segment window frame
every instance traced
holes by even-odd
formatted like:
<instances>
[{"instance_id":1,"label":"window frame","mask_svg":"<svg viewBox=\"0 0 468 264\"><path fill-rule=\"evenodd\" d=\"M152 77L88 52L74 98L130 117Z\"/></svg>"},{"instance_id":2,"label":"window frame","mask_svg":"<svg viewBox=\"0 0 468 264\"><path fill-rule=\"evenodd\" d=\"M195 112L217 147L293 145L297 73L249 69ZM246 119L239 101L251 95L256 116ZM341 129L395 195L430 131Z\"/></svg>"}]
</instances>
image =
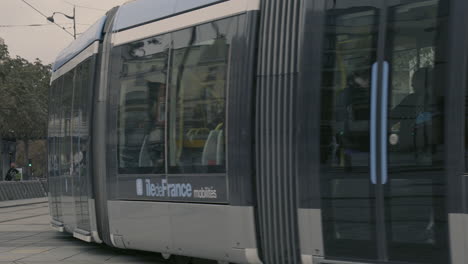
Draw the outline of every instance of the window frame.
<instances>
[{"instance_id":1,"label":"window frame","mask_svg":"<svg viewBox=\"0 0 468 264\"><path fill-rule=\"evenodd\" d=\"M168 167L169 162L167 150L165 161L166 167L164 173L153 174L129 173L123 173L119 172L118 163L118 129L118 112L120 97L120 73L123 63L121 56L124 47L127 43L115 46L110 50L111 56L110 69L109 96L108 131L111 136L111 140L108 149L112 156L108 161L109 181L116 182L114 192L111 192L111 199L126 200L159 201L174 201L221 204L226 204L229 200L229 188L230 184L229 173L229 131L230 87L232 80L230 79L232 63L231 57L233 47L240 49L242 47L236 47L235 38L240 36L245 37L247 26L246 22L251 20L245 13L235 15L218 19L201 24L193 25L163 34L159 34L139 40L132 41L132 43L168 34L172 37L173 33L202 25L209 24L218 21L230 19L234 20L232 34L233 34L229 40L230 46L226 64L226 75L224 91L225 95L224 111L225 125L225 138L224 148L225 170L222 172L206 173L202 172L190 173L171 173ZM198 198L192 197L177 197L168 195L164 196L138 196L135 192L135 182L142 182L145 189L152 184L161 186L165 184L192 184L194 191L206 190L205 193L198 192ZM173 45L170 48L169 60L168 75L169 79L166 88L166 121L169 117L169 108L170 78L173 78L172 73ZM165 146L168 147L168 131L166 133ZM254 110L249 108L249 118L253 118L251 110ZM248 142L249 148L253 148L252 143ZM244 39L252 42L254 38ZM244 120L250 124L252 121ZM166 131L170 128L166 125ZM251 177L250 173L246 176ZM250 165L248 170L251 171ZM251 185L250 179L248 184ZM253 66L252 62L249 66Z\"/></svg>"}]
</instances>

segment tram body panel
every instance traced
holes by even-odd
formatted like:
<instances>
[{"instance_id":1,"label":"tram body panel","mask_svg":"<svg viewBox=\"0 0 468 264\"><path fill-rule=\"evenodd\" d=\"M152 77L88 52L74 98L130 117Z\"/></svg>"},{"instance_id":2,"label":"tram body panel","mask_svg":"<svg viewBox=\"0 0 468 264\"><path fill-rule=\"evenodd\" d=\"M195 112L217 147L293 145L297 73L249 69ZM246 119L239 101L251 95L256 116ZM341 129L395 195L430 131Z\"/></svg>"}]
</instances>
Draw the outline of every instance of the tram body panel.
<instances>
[{"instance_id":1,"label":"tram body panel","mask_svg":"<svg viewBox=\"0 0 468 264\"><path fill-rule=\"evenodd\" d=\"M322 236L322 231L323 233L321 210L319 209L310 209L298 208L298 226L301 233L300 237L301 257L303 263L311 263L313 256L320 256L324 254L324 248Z\"/></svg>"},{"instance_id":2,"label":"tram body panel","mask_svg":"<svg viewBox=\"0 0 468 264\"><path fill-rule=\"evenodd\" d=\"M106 19L105 15L93 25L78 41L73 43L59 55L53 67L54 71L51 80L53 89L51 94L52 112L48 114L55 120L49 128L49 135L53 140L49 147L53 180L49 183L53 186L51 192L51 200L58 202L58 212L51 212L53 217L52 226L60 230L66 231L78 238L87 242L94 241L100 243L96 222L96 213L92 191L91 154L91 139L92 99L96 72L97 54L99 50L99 43L102 27Z\"/></svg>"},{"instance_id":3,"label":"tram body panel","mask_svg":"<svg viewBox=\"0 0 468 264\"><path fill-rule=\"evenodd\" d=\"M117 242L114 246L119 247L180 255L221 260L237 263L251 263L248 256L251 250L256 250L256 245L253 207L236 207L224 205L212 205L154 202L120 201L109 201L110 230L113 237L119 237L121 243Z\"/></svg>"},{"instance_id":4,"label":"tram body panel","mask_svg":"<svg viewBox=\"0 0 468 264\"><path fill-rule=\"evenodd\" d=\"M309 261L313 259L319 263L392 263L396 262L423 263L456 263L462 249L458 246L460 237L452 231L461 227L452 213L454 205L452 186L455 177L446 166L453 148L447 137L451 127L457 127L458 122L448 121L452 103L448 103L449 94L461 87L449 85L451 54L449 47L450 36L456 36L457 26L448 26L453 22L454 10L448 6L462 4L457 1L403 1L395 2L383 0L371 3L365 2L347 3L339 1L330 7L324 2L306 1L306 21L320 21L316 30L309 30L303 45L316 48L320 52L304 51L309 59L320 63L320 70L305 59L302 64L301 85L319 87L320 106L313 108L300 108L304 111L318 111L320 116L313 115L319 120L309 120L317 125L307 132L320 138L320 155L312 155L313 160L308 160L318 168L307 168L312 174L298 180L320 193L320 198L308 196L302 186L300 197L310 202L299 207L299 229L303 259ZM316 236L310 229L320 230Z\"/></svg>"},{"instance_id":5,"label":"tram body panel","mask_svg":"<svg viewBox=\"0 0 468 264\"><path fill-rule=\"evenodd\" d=\"M117 160L111 158L107 169L110 182L108 188L110 196L108 207L110 234L114 246L221 260L242 263L259 263L255 236L253 206L229 206L231 200L252 202L248 197L229 192L229 187L234 186L249 196L250 175L240 175L248 181L244 182L230 174L229 162L239 158L228 143L234 136L238 142L248 131L245 125L251 118L250 110L237 107L240 103L247 105L249 96L240 98L238 94L248 94L253 82L241 73L253 65L251 53L255 39L252 35L256 16L251 3L243 1L230 1L195 11L201 16L187 13L172 17L167 21L180 21L176 24L165 21L158 21L116 33L112 39L110 88L108 99L112 109L121 109L108 114L110 134L118 134L109 143L108 154L117 151ZM217 97L215 105L224 104L223 116L218 119L203 105ZM150 132L133 127L145 127L147 120L142 119L148 113L148 109L155 109L157 115L149 114L156 122ZM199 111L206 111L208 118L204 126L197 121L192 101L199 105ZM177 112L176 105L184 103L183 96L187 96L185 118L194 118L184 121ZM204 85L212 91L201 101L197 94ZM250 141L244 141L235 148L251 149ZM169 113L169 119L162 116L162 104ZM187 69L183 76L178 65L185 63ZM147 105L146 99L154 95L154 105ZM231 107L244 115L234 115L230 113ZM185 95L170 87L183 87ZM179 137L179 128L184 129L185 136ZM172 98L179 97L178 102L166 98L167 94ZM164 168L164 159L169 159L168 167ZM189 129L183 128L181 121L187 123ZM171 80L167 83L167 73L171 73ZM238 129L230 124L243 124ZM225 7L225 5L237 7L233 10ZM154 39L160 46L153 47ZM248 168L244 168L244 173L250 173ZM150 169L147 164L154 164ZM253 76L252 71L246 74ZM213 29L219 33L214 35Z\"/></svg>"},{"instance_id":6,"label":"tram body panel","mask_svg":"<svg viewBox=\"0 0 468 264\"><path fill-rule=\"evenodd\" d=\"M49 116L49 178L52 224L57 230L73 233L75 237L116 247L242 263L290 264L347 263L462 263L466 221L457 196L461 182L453 175L456 145L462 140L447 135L463 119L453 110L457 105L456 87L467 85L455 77L456 65L464 65L450 47L467 40L453 32L454 6L463 6L462 0L372 1L271 0L263 1L233 0L228 1L204 0L189 3L185 0L156 2L139 0L115 9L92 43L78 45L62 53L53 72ZM88 95L76 96L77 87L84 88L82 70L87 59L93 60L89 74L97 80L88 86ZM93 98L87 106L75 107L74 102L84 102L86 97ZM91 117L83 125L80 111ZM143 7L140 17L128 17ZM82 150L79 142L87 142L89 149Z\"/></svg>"},{"instance_id":7,"label":"tram body panel","mask_svg":"<svg viewBox=\"0 0 468 264\"><path fill-rule=\"evenodd\" d=\"M221 39L225 37L218 34L219 40L208 40L186 50L192 54L188 63L197 66L191 60L201 57L205 62L200 71L207 86L222 77L222 85L243 91L253 84L241 74L251 67L253 58L250 45L256 40L250 29L257 16L250 11L258 8L258 2L237 0L206 7L197 13L201 15L196 22L188 13L170 18L182 21L177 28L160 29L163 22L151 22L147 25L137 25L120 31L119 24L114 24L116 32L107 32L104 43L94 50L104 53L98 57L99 62L95 70L99 71L97 85L91 92L94 96L93 104L93 145L92 152L94 171L92 183L97 199L89 199L87 209L90 213L90 226L85 237L77 225L83 205L77 201L77 206L68 206L62 201L61 205L76 216L67 216L63 223L66 231L85 241L104 242L116 247L138 249L245 263L259 263L255 236L253 207L228 205L230 197L252 204L252 199L236 193L228 194L228 182L233 182L232 186L251 196L247 190L242 190L243 186L251 186L248 180L243 182L239 179L229 178L228 173L215 170L215 174L199 175L182 174L157 176L138 173L132 175L132 168L145 167L151 157L144 153L150 144L156 145L159 136L152 132L146 141L134 130L119 130L130 133L132 137L105 137L109 133L117 135L114 125L116 104L127 103L126 107L131 111L145 111L145 104L140 97L145 95L145 86L130 87L125 100L117 99L121 95L115 93L118 79L110 72L121 64L115 61L121 48L116 46L116 37L123 43L140 41L140 37L125 40L126 36L132 36L146 28L156 25L156 29L144 30L149 38L159 38L162 32L170 37L180 35L183 40L185 32L190 32L193 23L199 29L209 33L213 30L230 30L237 38L235 44ZM247 132L245 124L251 116L238 117L246 120L228 119L224 128L220 122L209 131L209 140L196 139L206 132L195 128L191 136L196 140L179 138L189 142L183 144L183 151L202 161L199 165L209 166L225 163L223 155L229 155L229 147L220 147L223 140L231 140L226 134L230 122L242 124L243 128L233 128L232 136ZM155 195L141 196L148 193L148 189L137 191L138 184L156 184L181 181L182 191L167 192L166 197ZM58 77L75 70L76 63L66 62L53 73ZM241 54L248 56L231 58L237 63L222 66L222 62L230 57L220 60L216 56L237 56ZM230 91L225 86L224 97L228 92L237 96L231 103L236 104L242 99L247 106L246 99L252 95L240 98L237 91ZM180 51L173 51L174 58L183 58L185 44L181 44ZM117 142L127 148L118 150L120 160L114 161ZM146 78L150 82L163 81L157 74ZM250 141L245 141L236 148L250 149ZM186 86L197 77L189 75L189 79L184 80ZM207 243L199 243L195 237L202 237ZM147 237L148 230L158 235ZM118 12L115 21L123 21ZM159 112L159 119L164 121L163 112ZM129 121L133 119L120 119L119 123ZM227 78L231 73L235 75L228 82ZM235 9L223 8L227 4ZM131 160L136 154L136 164ZM76 179L76 189L81 183ZM105 149L105 156L98 155ZM129 71L136 70L130 64ZM206 70L213 72L211 78ZM248 173L249 169L244 167L243 171ZM221 70L213 71L221 65ZM240 70L230 70L231 66ZM113 26L108 22L105 27ZM223 49L229 52L223 55ZM181 147L177 142L173 146ZM190 161L178 158L182 162ZM169 204L165 200L176 202ZM247 109L240 109L245 114ZM238 113L240 108L234 108Z\"/></svg>"}]
</instances>

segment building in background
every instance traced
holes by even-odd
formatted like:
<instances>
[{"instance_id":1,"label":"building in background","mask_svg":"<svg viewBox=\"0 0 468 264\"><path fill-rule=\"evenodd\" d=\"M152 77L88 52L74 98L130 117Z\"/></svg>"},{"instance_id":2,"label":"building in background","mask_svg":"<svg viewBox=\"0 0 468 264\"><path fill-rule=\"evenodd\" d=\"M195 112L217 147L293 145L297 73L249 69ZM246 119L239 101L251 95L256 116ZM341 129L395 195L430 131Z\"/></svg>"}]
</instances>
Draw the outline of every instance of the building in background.
<instances>
[{"instance_id":1,"label":"building in background","mask_svg":"<svg viewBox=\"0 0 468 264\"><path fill-rule=\"evenodd\" d=\"M0 45L1 45L5 44L4 39L0 37Z\"/></svg>"},{"instance_id":2,"label":"building in background","mask_svg":"<svg viewBox=\"0 0 468 264\"><path fill-rule=\"evenodd\" d=\"M4 180L4 175L5 177L6 173L10 167L10 163L12 162L16 162L16 140L12 139L0 139L0 173L1 173L0 177L0 181Z\"/></svg>"}]
</instances>

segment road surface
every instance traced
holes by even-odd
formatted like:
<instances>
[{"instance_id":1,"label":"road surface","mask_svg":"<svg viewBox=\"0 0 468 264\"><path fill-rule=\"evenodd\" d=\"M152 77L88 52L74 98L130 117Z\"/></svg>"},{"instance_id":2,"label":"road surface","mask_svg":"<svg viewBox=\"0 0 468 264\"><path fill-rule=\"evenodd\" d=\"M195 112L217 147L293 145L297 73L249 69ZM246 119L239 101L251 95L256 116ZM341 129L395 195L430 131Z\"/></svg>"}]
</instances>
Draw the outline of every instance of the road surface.
<instances>
[{"instance_id":1,"label":"road surface","mask_svg":"<svg viewBox=\"0 0 468 264\"><path fill-rule=\"evenodd\" d=\"M91 243L87 243L74 238L68 234L58 232L52 229L49 224L50 220L48 210L48 204L45 199L31 199L31 200L0 202L0 264L8 264L12 263L19 264L82 264L107 263L118 264L122 263L141 264L151 263L156 264L179 263L205 264L217 262L202 260L191 260L191 262L186 258L180 258L169 261L163 260L160 254L145 252L121 250L112 248L102 245Z\"/></svg>"}]
</instances>

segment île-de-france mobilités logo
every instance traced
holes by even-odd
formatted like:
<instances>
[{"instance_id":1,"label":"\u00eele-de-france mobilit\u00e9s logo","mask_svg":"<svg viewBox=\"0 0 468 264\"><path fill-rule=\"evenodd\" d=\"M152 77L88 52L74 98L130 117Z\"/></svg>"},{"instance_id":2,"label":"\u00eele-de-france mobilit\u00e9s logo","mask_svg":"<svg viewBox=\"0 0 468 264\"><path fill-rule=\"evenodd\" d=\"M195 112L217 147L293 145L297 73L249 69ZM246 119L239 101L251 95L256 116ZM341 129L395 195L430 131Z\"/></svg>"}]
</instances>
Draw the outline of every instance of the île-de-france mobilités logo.
<instances>
[{"instance_id":1,"label":"\u00eele-de-france mobilit\u00e9s logo","mask_svg":"<svg viewBox=\"0 0 468 264\"><path fill-rule=\"evenodd\" d=\"M144 194L144 187L143 180L141 179L137 179L136 184L136 191L138 196L143 196Z\"/></svg>"}]
</instances>

